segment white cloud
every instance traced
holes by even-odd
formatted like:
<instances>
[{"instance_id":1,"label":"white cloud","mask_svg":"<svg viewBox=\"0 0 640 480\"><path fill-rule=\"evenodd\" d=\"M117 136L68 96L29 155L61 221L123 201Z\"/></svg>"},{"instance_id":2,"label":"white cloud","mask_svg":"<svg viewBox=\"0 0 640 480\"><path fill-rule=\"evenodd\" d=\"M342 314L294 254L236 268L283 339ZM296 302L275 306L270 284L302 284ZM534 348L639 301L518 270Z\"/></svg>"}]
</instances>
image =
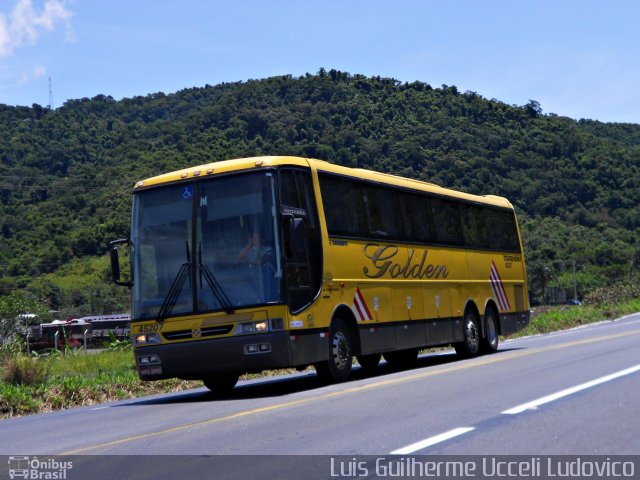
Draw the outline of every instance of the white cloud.
<instances>
[{"instance_id":1,"label":"white cloud","mask_svg":"<svg viewBox=\"0 0 640 480\"><path fill-rule=\"evenodd\" d=\"M30 82L46 75L47 71L44 66L38 66L27 72L23 72L20 76L17 83L20 86L24 85Z\"/></svg>"},{"instance_id":2,"label":"white cloud","mask_svg":"<svg viewBox=\"0 0 640 480\"><path fill-rule=\"evenodd\" d=\"M34 67L33 74L36 79L37 78L46 75L46 68L43 66L39 66L35 68Z\"/></svg>"},{"instance_id":3,"label":"white cloud","mask_svg":"<svg viewBox=\"0 0 640 480\"><path fill-rule=\"evenodd\" d=\"M11 55L17 48L28 45L35 45L42 31L52 32L58 23L62 23L66 26L67 40L73 36L70 21L73 13L67 9L64 0L46 0L44 5L40 12L33 8L32 0L18 0L8 17L0 12L0 58Z\"/></svg>"}]
</instances>

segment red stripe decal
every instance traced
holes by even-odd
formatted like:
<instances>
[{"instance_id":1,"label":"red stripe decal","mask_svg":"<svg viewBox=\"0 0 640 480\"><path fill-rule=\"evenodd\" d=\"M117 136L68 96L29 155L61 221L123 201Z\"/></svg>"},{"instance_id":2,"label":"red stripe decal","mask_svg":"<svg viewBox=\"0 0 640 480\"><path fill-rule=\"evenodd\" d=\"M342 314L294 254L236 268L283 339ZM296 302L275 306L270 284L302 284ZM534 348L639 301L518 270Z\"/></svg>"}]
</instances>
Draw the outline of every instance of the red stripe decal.
<instances>
[{"instance_id":1,"label":"red stripe decal","mask_svg":"<svg viewBox=\"0 0 640 480\"><path fill-rule=\"evenodd\" d=\"M503 311L511 309L509 300L504 285L500 276L497 268L494 262L492 262L490 272L489 278L492 290L497 300L499 309Z\"/></svg>"},{"instance_id":2,"label":"red stripe decal","mask_svg":"<svg viewBox=\"0 0 640 480\"><path fill-rule=\"evenodd\" d=\"M367 305L363 295L358 287L354 296L353 302L353 306L356 311L357 316L359 321L369 321L373 319L373 318Z\"/></svg>"}]
</instances>

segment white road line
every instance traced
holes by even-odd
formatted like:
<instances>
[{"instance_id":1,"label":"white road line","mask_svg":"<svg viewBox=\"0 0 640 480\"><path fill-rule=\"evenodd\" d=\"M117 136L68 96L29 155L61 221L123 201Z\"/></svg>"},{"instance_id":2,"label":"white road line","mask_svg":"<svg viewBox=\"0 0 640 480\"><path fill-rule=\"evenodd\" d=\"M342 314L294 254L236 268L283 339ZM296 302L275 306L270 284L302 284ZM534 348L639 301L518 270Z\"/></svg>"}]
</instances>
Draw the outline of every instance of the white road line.
<instances>
[{"instance_id":1,"label":"white road line","mask_svg":"<svg viewBox=\"0 0 640 480\"><path fill-rule=\"evenodd\" d=\"M636 366L610 374L582 384L566 389L530 402L522 404L513 408L503 411L502 414L512 415L522 413L528 410L535 409L542 405L576 393L581 391L616 379L640 371L640 365L636 365Z\"/></svg>"},{"instance_id":2,"label":"white road line","mask_svg":"<svg viewBox=\"0 0 640 480\"><path fill-rule=\"evenodd\" d=\"M404 455L413 453L417 451L467 433L475 429L472 427L461 427L449 431L423 440L404 447L391 452L391 454Z\"/></svg>"}]
</instances>

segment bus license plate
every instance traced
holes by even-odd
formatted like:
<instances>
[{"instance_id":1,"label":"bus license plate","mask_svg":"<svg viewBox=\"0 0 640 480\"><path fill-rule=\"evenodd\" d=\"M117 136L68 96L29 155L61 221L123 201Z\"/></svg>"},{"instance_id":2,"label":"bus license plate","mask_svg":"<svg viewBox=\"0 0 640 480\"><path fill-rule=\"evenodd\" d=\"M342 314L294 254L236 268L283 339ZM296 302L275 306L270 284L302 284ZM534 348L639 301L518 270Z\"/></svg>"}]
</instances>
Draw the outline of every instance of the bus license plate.
<instances>
[{"instance_id":1,"label":"bus license plate","mask_svg":"<svg viewBox=\"0 0 640 480\"><path fill-rule=\"evenodd\" d=\"M147 376L151 376L162 375L162 367L158 365L154 365L156 366L149 366L139 367L139 373L142 375Z\"/></svg>"}]
</instances>

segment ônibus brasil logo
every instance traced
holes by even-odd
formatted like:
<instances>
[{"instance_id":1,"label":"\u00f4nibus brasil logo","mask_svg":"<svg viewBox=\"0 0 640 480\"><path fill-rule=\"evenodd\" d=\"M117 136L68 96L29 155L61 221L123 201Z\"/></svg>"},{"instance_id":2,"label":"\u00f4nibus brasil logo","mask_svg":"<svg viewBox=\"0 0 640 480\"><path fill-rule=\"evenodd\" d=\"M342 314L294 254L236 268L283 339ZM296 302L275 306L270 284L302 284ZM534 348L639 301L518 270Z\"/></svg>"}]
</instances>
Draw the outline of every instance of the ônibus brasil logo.
<instances>
[{"instance_id":1,"label":"\u00f4nibus brasil logo","mask_svg":"<svg viewBox=\"0 0 640 480\"><path fill-rule=\"evenodd\" d=\"M10 456L8 460L9 472L9 477L11 480L15 479L52 480L67 480L67 471L73 468L73 462L69 461L62 461L51 458L41 460L36 457L20 456Z\"/></svg>"}]
</instances>

